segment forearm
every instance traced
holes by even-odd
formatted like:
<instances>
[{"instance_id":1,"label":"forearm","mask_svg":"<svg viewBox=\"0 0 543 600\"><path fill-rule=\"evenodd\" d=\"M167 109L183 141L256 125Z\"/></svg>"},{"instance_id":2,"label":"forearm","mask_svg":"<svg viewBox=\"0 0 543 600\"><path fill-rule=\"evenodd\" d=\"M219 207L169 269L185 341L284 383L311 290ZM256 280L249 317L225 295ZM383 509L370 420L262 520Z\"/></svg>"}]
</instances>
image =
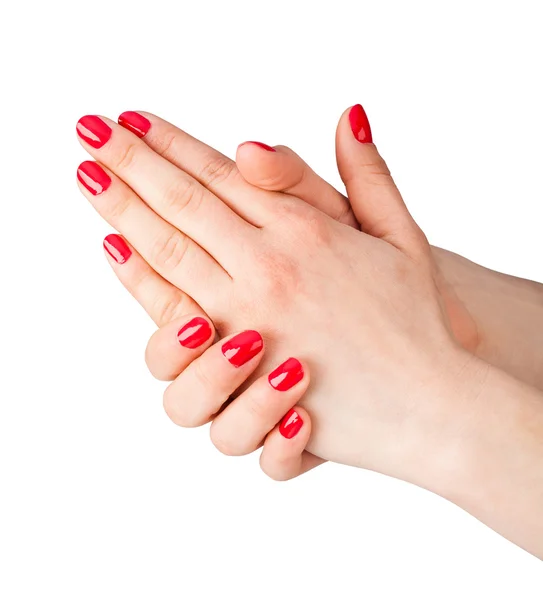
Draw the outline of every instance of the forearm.
<instances>
[{"instance_id":1,"label":"forearm","mask_svg":"<svg viewBox=\"0 0 543 600\"><path fill-rule=\"evenodd\" d=\"M456 445L454 468L438 493L449 499L504 536L543 560L543 394L534 388L516 380L502 371L491 366L481 392L470 407L465 406L461 409L469 416L463 422L463 429Z\"/></svg>"},{"instance_id":2,"label":"forearm","mask_svg":"<svg viewBox=\"0 0 543 600\"><path fill-rule=\"evenodd\" d=\"M451 252L433 246L433 253L446 281L471 314L477 326L477 338L474 342L473 350L479 357L511 374L515 377L543 390L543 300L543 285L538 283L506 275L487 269Z\"/></svg>"}]
</instances>

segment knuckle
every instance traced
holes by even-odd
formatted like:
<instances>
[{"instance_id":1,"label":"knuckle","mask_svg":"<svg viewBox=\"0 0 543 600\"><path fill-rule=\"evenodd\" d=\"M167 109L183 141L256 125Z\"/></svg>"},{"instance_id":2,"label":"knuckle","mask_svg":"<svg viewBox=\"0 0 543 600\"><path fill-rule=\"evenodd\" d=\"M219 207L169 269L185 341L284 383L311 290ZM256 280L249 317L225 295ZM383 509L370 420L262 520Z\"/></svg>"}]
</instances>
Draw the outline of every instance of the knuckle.
<instances>
[{"instance_id":1,"label":"knuckle","mask_svg":"<svg viewBox=\"0 0 543 600\"><path fill-rule=\"evenodd\" d=\"M204 366L205 360L200 359L196 359L193 365L193 372L198 388L202 390L206 396L210 393L214 393L213 392L216 386Z\"/></svg>"},{"instance_id":2,"label":"knuckle","mask_svg":"<svg viewBox=\"0 0 543 600\"><path fill-rule=\"evenodd\" d=\"M237 173L237 168L235 162L226 157L219 154L210 158L198 175L198 179L207 185L212 186L219 184L230 178Z\"/></svg>"},{"instance_id":3,"label":"knuckle","mask_svg":"<svg viewBox=\"0 0 543 600\"><path fill-rule=\"evenodd\" d=\"M175 230L160 237L155 244L151 253L153 262L160 270L175 270L181 265L188 250L190 242L188 238L178 231Z\"/></svg>"},{"instance_id":4,"label":"knuckle","mask_svg":"<svg viewBox=\"0 0 543 600\"><path fill-rule=\"evenodd\" d=\"M389 186L394 184L390 171L385 161L380 155L370 157L366 160L357 164L355 168L346 175L345 182L348 183L361 177L362 177L366 184L376 186Z\"/></svg>"},{"instance_id":5,"label":"knuckle","mask_svg":"<svg viewBox=\"0 0 543 600\"><path fill-rule=\"evenodd\" d=\"M203 198L203 191L198 183L194 180L187 178L176 178L167 188L164 193L163 202L166 209L177 214L189 210L196 212Z\"/></svg>"},{"instance_id":6,"label":"knuckle","mask_svg":"<svg viewBox=\"0 0 543 600\"><path fill-rule=\"evenodd\" d=\"M159 295L155 298L151 311L154 320L160 327L171 322L178 316L183 313L183 305L185 302L186 296L180 291L167 296Z\"/></svg>"},{"instance_id":7,"label":"knuckle","mask_svg":"<svg viewBox=\"0 0 543 600\"><path fill-rule=\"evenodd\" d=\"M173 131L168 133L164 133L156 142L156 146L154 146L154 150L161 156L165 158L170 158L176 155L175 148L176 143L177 139L177 135Z\"/></svg>"},{"instance_id":8,"label":"knuckle","mask_svg":"<svg viewBox=\"0 0 543 600\"><path fill-rule=\"evenodd\" d=\"M118 155L115 160L115 166L116 170L124 171L130 169L134 164L136 158L137 152L137 145L134 141L126 144L120 151Z\"/></svg>"},{"instance_id":9,"label":"knuckle","mask_svg":"<svg viewBox=\"0 0 543 600\"><path fill-rule=\"evenodd\" d=\"M261 393L253 395L253 396L247 404L247 409L253 419L260 423L269 424L270 416L270 410L273 404L270 404L270 398L262 389ZM270 387L267 383L268 388Z\"/></svg>"},{"instance_id":10,"label":"knuckle","mask_svg":"<svg viewBox=\"0 0 543 600\"><path fill-rule=\"evenodd\" d=\"M114 202L104 203L104 212L102 213L111 224L114 225L122 219L132 203L132 198L130 194L125 191L117 197Z\"/></svg>"},{"instance_id":11,"label":"knuckle","mask_svg":"<svg viewBox=\"0 0 543 600\"><path fill-rule=\"evenodd\" d=\"M294 235L294 240L306 243L316 243L320 245L326 244L330 241L331 236L327 220L319 211L314 210L309 206L294 199L287 198L277 202L278 219L289 225L283 229Z\"/></svg>"}]
</instances>

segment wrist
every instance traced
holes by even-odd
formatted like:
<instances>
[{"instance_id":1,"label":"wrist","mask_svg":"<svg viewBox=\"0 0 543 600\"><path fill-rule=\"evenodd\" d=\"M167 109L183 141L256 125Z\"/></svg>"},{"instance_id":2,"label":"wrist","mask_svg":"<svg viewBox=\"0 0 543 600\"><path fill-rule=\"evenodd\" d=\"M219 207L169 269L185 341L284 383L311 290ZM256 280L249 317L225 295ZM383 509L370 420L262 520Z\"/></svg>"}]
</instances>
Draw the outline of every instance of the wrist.
<instances>
[{"instance_id":1,"label":"wrist","mask_svg":"<svg viewBox=\"0 0 543 600\"><path fill-rule=\"evenodd\" d=\"M541 556L543 552L543 456L543 398L538 390L515 379L499 369L487 365L478 384L470 375L472 393L467 395L459 406L455 417L456 433L450 436L445 443L446 452L441 455L440 474L436 475L430 489L459 506L512 541Z\"/></svg>"}]
</instances>

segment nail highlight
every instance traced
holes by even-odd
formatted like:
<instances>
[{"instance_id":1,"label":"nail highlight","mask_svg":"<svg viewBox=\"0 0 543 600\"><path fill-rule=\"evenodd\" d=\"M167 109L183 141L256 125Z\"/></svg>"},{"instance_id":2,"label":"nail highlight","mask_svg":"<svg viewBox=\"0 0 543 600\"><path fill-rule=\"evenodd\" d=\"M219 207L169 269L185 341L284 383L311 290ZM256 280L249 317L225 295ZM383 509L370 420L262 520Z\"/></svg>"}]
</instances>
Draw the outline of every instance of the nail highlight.
<instances>
[{"instance_id":1,"label":"nail highlight","mask_svg":"<svg viewBox=\"0 0 543 600\"><path fill-rule=\"evenodd\" d=\"M118 118L118 123L122 126L141 138L147 134L151 126L150 121L142 115L133 111L125 111Z\"/></svg>"},{"instance_id":2,"label":"nail highlight","mask_svg":"<svg viewBox=\"0 0 543 600\"><path fill-rule=\"evenodd\" d=\"M349 121L353 134L358 141L362 143L372 143L372 133L368 118L364 109L359 103L351 108L349 115Z\"/></svg>"},{"instance_id":3,"label":"nail highlight","mask_svg":"<svg viewBox=\"0 0 543 600\"><path fill-rule=\"evenodd\" d=\"M124 264L130 257L132 253L129 247L121 236L117 234L110 234L103 240L103 246L110 256L119 264Z\"/></svg>"},{"instance_id":4,"label":"nail highlight","mask_svg":"<svg viewBox=\"0 0 543 600\"><path fill-rule=\"evenodd\" d=\"M281 435L287 439L291 439L299 432L303 425L303 420L297 412L292 408L285 416L282 420L280 424L279 429Z\"/></svg>"},{"instance_id":5,"label":"nail highlight","mask_svg":"<svg viewBox=\"0 0 543 600\"><path fill-rule=\"evenodd\" d=\"M212 330L207 320L200 317L195 317L183 326L178 332L177 337L180 344L185 348L194 349L200 346L209 339L212 333Z\"/></svg>"},{"instance_id":6,"label":"nail highlight","mask_svg":"<svg viewBox=\"0 0 543 600\"><path fill-rule=\"evenodd\" d=\"M236 335L222 345L222 353L233 366L237 368L246 363L258 354L263 349L263 340L260 334L256 331L252 330L248 330Z\"/></svg>"},{"instance_id":7,"label":"nail highlight","mask_svg":"<svg viewBox=\"0 0 543 600\"><path fill-rule=\"evenodd\" d=\"M99 117L92 115L88 115L81 118L76 125L76 130L80 138L81 138L91 146L97 149L102 147L110 138L113 130Z\"/></svg>"},{"instance_id":8,"label":"nail highlight","mask_svg":"<svg viewBox=\"0 0 543 600\"><path fill-rule=\"evenodd\" d=\"M279 391L287 391L303 379L304 373L301 363L296 358L289 358L289 359L276 368L268 377L268 381L273 388Z\"/></svg>"},{"instance_id":9,"label":"nail highlight","mask_svg":"<svg viewBox=\"0 0 543 600\"><path fill-rule=\"evenodd\" d=\"M101 166L92 161L85 161L80 164L77 170L77 178L90 193L95 196L100 194L107 190L111 183L111 179Z\"/></svg>"}]
</instances>

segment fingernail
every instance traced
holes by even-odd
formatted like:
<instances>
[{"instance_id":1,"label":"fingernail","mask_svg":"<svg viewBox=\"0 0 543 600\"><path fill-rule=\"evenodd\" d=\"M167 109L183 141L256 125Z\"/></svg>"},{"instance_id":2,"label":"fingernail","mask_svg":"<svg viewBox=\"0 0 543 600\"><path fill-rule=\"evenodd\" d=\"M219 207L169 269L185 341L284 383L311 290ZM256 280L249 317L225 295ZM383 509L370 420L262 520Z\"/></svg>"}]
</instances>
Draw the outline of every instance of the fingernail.
<instances>
[{"instance_id":1,"label":"fingernail","mask_svg":"<svg viewBox=\"0 0 543 600\"><path fill-rule=\"evenodd\" d=\"M79 165L77 172L77 178L90 193L95 196L100 194L107 190L111 183L111 179L105 171L96 163L92 161L85 161Z\"/></svg>"},{"instance_id":2,"label":"fingernail","mask_svg":"<svg viewBox=\"0 0 543 600\"><path fill-rule=\"evenodd\" d=\"M101 148L110 138L113 130L99 117L92 115L88 115L81 118L78 122L76 128L78 135L86 142L94 148Z\"/></svg>"},{"instance_id":3,"label":"fingernail","mask_svg":"<svg viewBox=\"0 0 543 600\"><path fill-rule=\"evenodd\" d=\"M303 425L303 420L297 412L292 408L285 416L282 420L280 424L279 429L281 435L287 439L291 439L299 432Z\"/></svg>"},{"instance_id":4,"label":"fingernail","mask_svg":"<svg viewBox=\"0 0 543 600\"><path fill-rule=\"evenodd\" d=\"M363 107L359 103L351 108L349 115L349 120L352 131L357 140L362 143L372 143L372 136L371 129L368 118Z\"/></svg>"},{"instance_id":5,"label":"fingernail","mask_svg":"<svg viewBox=\"0 0 543 600\"><path fill-rule=\"evenodd\" d=\"M197 348L209 339L212 333L212 330L207 320L200 317L195 317L183 326L179 331L177 335L178 340L181 345L186 348L193 349Z\"/></svg>"},{"instance_id":6,"label":"fingernail","mask_svg":"<svg viewBox=\"0 0 543 600\"><path fill-rule=\"evenodd\" d=\"M287 391L303 379L304 373L301 363L296 358L290 358L274 370L268 377L268 381L273 388L279 391Z\"/></svg>"},{"instance_id":7,"label":"fingernail","mask_svg":"<svg viewBox=\"0 0 543 600\"><path fill-rule=\"evenodd\" d=\"M118 118L118 123L125 128L129 130L139 137L142 138L147 134L151 126L150 121L142 115L133 111L125 111Z\"/></svg>"},{"instance_id":8,"label":"fingernail","mask_svg":"<svg viewBox=\"0 0 543 600\"><path fill-rule=\"evenodd\" d=\"M276 152L276 149L264 143L256 141L247 141L240 145L249 144L254 144L267 151L272 152Z\"/></svg>"},{"instance_id":9,"label":"fingernail","mask_svg":"<svg viewBox=\"0 0 543 600\"><path fill-rule=\"evenodd\" d=\"M119 264L124 264L130 257L132 253L129 247L123 238L117 234L110 234L103 240L103 246L110 256Z\"/></svg>"},{"instance_id":10,"label":"fingernail","mask_svg":"<svg viewBox=\"0 0 543 600\"><path fill-rule=\"evenodd\" d=\"M257 331L249 330L241 333L233 337L222 345L222 353L234 367L239 367L246 363L258 354L263 349L263 339Z\"/></svg>"}]
</instances>

